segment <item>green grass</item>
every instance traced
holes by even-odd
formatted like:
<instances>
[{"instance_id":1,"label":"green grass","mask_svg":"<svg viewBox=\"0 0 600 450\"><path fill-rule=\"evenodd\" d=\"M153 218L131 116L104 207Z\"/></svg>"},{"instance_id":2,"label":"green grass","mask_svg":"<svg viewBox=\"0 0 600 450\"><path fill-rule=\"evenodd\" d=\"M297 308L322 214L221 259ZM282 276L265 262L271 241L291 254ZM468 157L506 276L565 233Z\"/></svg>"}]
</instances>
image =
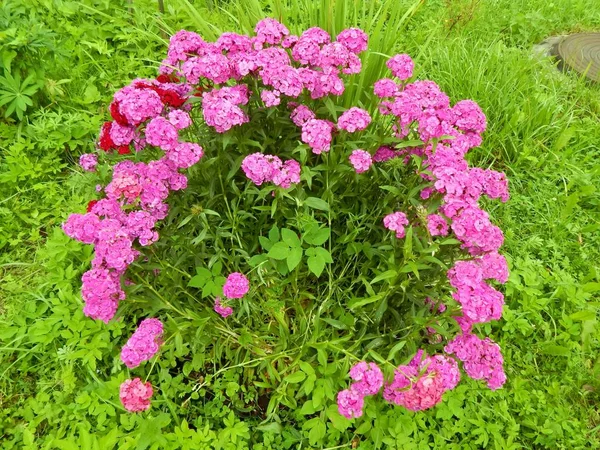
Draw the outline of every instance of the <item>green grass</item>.
<instances>
[{"instance_id":1,"label":"green grass","mask_svg":"<svg viewBox=\"0 0 600 450\"><path fill-rule=\"evenodd\" d=\"M208 393L192 363L164 371L160 407L146 415L125 415L118 405L117 342L125 328L119 324L109 329L82 316L78 280L90 257L90 249L69 240L58 227L70 211L81 211L92 188L74 169L77 156L89 150L112 92L136 76L149 75L165 50L163 33L186 27L212 37L224 30L249 30L264 13L283 19L294 31L318 24L334 33L349 25L363 26L372 38L363 73L340 101L345 105L372 101L368 87L382 70L386 55L404 51L414 56L419 77L435 80L455 101L470 97L479 103L489 119L483 146L472 154L473 162L508 172L512 197L508 204L486 204L507 238L503 250L511 264L511 277L505 289L506 305L503 320L486 326L503 348L508 382L502 390L491 392L475 382L463 382L440 406L429 412L412 414L398 408L370 409L353 436L368 450L383 441L388 448L555 449L600 448L600 370L597 313L600 288L600 86L555 70L550 62L531 57L531 46L551 34L600 28L600 6L596 0L530 1L496 0L343 2L279 1L211 2L165 1L167 11L161 16L154 1L134 1L132 14L101 1L87 0L81 8L73 2L31 2L38 41L46 47L21 44L24 71L35 71L41 87L23 121L0 120L0 308L3 314L0 344L0 440L3 448L181 448L217 448L215 442L236 442L222 448L285 448L286 442L308 441L313 416L299 410L294 422L266 423L241 411L232 400L252 367L241 367L213 380ZM351 445L332 430L323 446ZM64 80L62 96L46 80ZM172 351L179 356L191 350L178 343ZM380 430L363 440L369 426ZM196 386L202 401L195 399L190 387ZM13 0L13 11L26 4ZM0 40L6 52L8 39ZM195 401L203 404L184 409Z\"/></svg>"}]
</instances>

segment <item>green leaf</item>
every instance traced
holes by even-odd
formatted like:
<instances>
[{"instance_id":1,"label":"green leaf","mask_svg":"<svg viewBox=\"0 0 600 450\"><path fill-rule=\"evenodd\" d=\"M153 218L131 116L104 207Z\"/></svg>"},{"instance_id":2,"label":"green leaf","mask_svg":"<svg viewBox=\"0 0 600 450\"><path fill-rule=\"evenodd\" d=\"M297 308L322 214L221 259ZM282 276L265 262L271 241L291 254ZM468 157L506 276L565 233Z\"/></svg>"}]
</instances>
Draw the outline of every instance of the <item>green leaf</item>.
<instances>
[{"instance_id":1,"label":"green leaf","mask_svg":"<svg viewBox=\"0 0 600 450\"><path fill-rule=\"evenodd\" d=\"M588 282L582 286L584 292L596 292L600 291L600 283L596 282Z\"/></svg>"},{"instance_id":2,"label":"green leaf","mask_svg":"<svg viewBox=\"0 0 600 450\"><path fill-rule=\"evenodd\" d=\"M315 228L317 229L312 229L307 233L303 236L303 240L309 244L318 246L323 244L329 239L330 233L330 228Z\"/></svg>"},{"instance_id":3,"label":"green leaf","mask_svg":"<svg viewBox=\"0 0 600 450\"><path fill-rule=\"evenodd\" d=\"M289 245L283 242L277 242L269 251L267 255L271 258L278 260L283 260L287 258L291 251Z\"/></svg>"},{"instance_id":4,"label":"green leaf","mask_svg":"<svg viewBox=\"0 0 600 450\"><path fill-rule=\"evenodd\" d=\"M387 361L388 359L388 361L393 359L397 352L399 351L405 346L406 342L407 341L399 341L393 346L388 355Z\"/></svg>"},{"instance_id":5,"label":"green leaf","mask_svg":"<svg viewBox=\"0 0 600 450\"><path fill-rule=\"evenodd\" d=\"M297 267L301 260L302 259L303 251L301 247L293 247L291 249L286 261L287 261L288 269L291 271L295 268Z\"/></svg>"},{"instance_id":6,"label":"green leaf","mask_svg":"<svg viewBox=\"0 0 600 450\"><path fill-rule=\"evenodd\" d=\"M413 256L412 250L412 246L413 242L412 243L413 229L411 225L407 230L406 234L403 248L404 252L404 258L407 259L411 259Z\"/></svg>"},{"instance_id":7,"label":"green leaf","mask_svg":"<svg viewBox=\"0 0 600 450\"><path fill-rule=\"evenodd\" d=\"M281 231L282 241L289 245L291 247L299 247L301 244L300 240L295 232L292 231L286 228L282 228Z\"/></svg>"},{"instance_id":8,"label":"green leaf","mask_svg":"<svg viewBox=\"0 0 600 450\"><path fill-rule=\"evenodd\" d=\"M320 247L315 247L314 250L314 256L321 259L326 263L333 263L333 260L329 251L324 248Z\"/></svg>"},{"instance_id":9,"label":"green leaf","mask_svg":"<svg viewBox=\"0 0 600 450\"><path fill-rule=\"evenodd\" d=\"M207 279L198 275L196 275L189 281L188 286L189 287L199 288L203 287L206 283Z\"/></svg>"},{"instance_id":10,"label":"green leaf","mask_svg":"<svg viewBox=\"0 0 600 450\"><path fill-rule=\"evenodd\" d=\"M382 299L385 295L382 293L377 294L377 295L366 298L360 298L352 300L347 306L351 309L355 309L377 301Z\"/></svg>"},{"instance_id":11,"label":"green leaf","mask_svg":"<svg viewBox=\"0 0 600 450\"><path fill-rule=\"evenodd\" d=\"M307 263L310 271L318 277L320 276L323 271L325 267L325 260L320 257L316 256L312 256L308 258Z\"/></svg>"},{"instance_id":12,"label":"green leaf","mask_svg":"<svg viewBox=\"0 0 600 450\"><path fill-rule=\"evenodd\" d=\"M277 226L275 225L274 225L269 232L269 239L271 242L275 242L279 241L279 230Z\"/></svg>"},{"instance_id":13,"label":"green leaf","mask_svg":"<svg viewBox=\"0 0 600 450\"><path fill-rule=\"evenodd\" d=\"M297 371L287 376L283 379L283 381L291 384L294 384L302 382L306 377L305 373L301 371Z\"/></svg>"},{"instance_id":14,"label":"green leaf","mask_svg":"<svg viewBox=\"0 0 600 450\"><path fill-rule=\"evenodd\" d=\"M393 278L397 276L397 271L395 270L391 270L391 269L382 273L376 277L371 281L371 284L374 284L380 281L389 279Z\"/></svg>"},{"instance_id":15,"label":"green leaf","mask_svg":"<svg viewBox=\"0 0 600 450\"><path fill-rule=\"evenodd\" d=\"M328 407L326 411L326 415L331 422L334 428L338 430L343 432L350 426L352 422L341 415L338 411L337 405L333 404Z\"/></svg>"},{"instance_id":16,"label":"green leaf","mask_svg":"<svg viewBox=\"0 0 600 450\"><path fill-rule=\"evenodd\" d=\"M261 254L257 255L254 255L254 256L250 258L249 262L248 262L251 267L256 267L268 259L267 255Z\"/></svg>"},{"instance_id":17,"label":"green leaf","mask_svg":"<svg viewBox=\"0 0 600 450\"><path fill-rule=\"evenodd\" d=\"M319 210L328 211L330 210L329 204L325 201L319 198L315 197L308 197L304 202L305 204L311 208Z\"/></svg>"},{"instance_id":18,"label":"green leaf","mask_svg":"<svg viewBox=\"0 0 600 450\"><path fill-rule=\"evenodd\" d=\"M313 446L315 446L322 440L326 433L326 426L324 422L319 419L314 425L311 429L309 433L309 443Z\"/></svg>"}]
</instances>

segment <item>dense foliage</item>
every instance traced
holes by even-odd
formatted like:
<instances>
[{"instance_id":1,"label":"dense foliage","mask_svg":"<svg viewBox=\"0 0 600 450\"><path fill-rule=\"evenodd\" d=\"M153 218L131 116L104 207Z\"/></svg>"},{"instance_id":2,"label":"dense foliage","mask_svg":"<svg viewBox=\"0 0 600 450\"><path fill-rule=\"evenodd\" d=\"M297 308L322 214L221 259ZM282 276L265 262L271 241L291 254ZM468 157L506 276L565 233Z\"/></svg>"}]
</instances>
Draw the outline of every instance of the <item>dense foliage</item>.
<instances>
[{"instance_id":1,"label":"dense foliage","mask_svg":"<svg viewBox=\"0 0 600 450\"><path fill-rule=\"evenodd\" d=\"M226 5L233 17L211 6L195 10L187 1L175 2L161 15L153 2L134 2L131 9L116 10L103 2L35 2L35 8L12 0L2 5L0 22L9 24L1 40L3 121L0 125L1 147L0 262L3 308L0 433L5 448L282 448L335 446L425 448L584 448L598 446L596 400L600 386L594 353L599 346L594 297L598 291L598 149L598 90L529 57L528 50L548 24L561 31L600 23L600 12L593 2L578 2L559 22L548 22L557 5L484 4L466 1L420 6L420 2L375 2L361 10L340 1L332 15L328 4L290 8L276 3L264 9L254 2ZM347 168L337 187L348 196L348 206L332 213L348 215L342 228L322 202L310 192L326 182L313 164L314 188L300 184L301 215L288 194L248 183L239 169L243 156L258 151L253 138L241 134L212 151L221 155L207 170L192 166L185 201L175 202L161 229L161 239L148 249L148 259L135 262L125 318L108 324L83 318L79 278L89 267L92 249L70 240L59 227L70 211L84 211L97 183L75 166L81 154L90 153L113 93L136 77L153 77L167 34L185 27L214 39L224 30L250 30L259 18L269 15L279 17L297 33L316 23L335 35L348 26L360 26L370 34L370 49L363 57L363 70L344 95L320 112L334 119L353 104L370 109L377 100L366 88L384 75L386 58L378 53L408 52L416 56L417 77L437 80L453 99L474 98L489 118L483 145L470 157L473 164L505 170L511 179L511 201L499 208L492 202L484 204L504 231L511 276L505 288L504 318L498 325L486 324L478 332L493 335L503 347L508 381L503 389L492 393L476 382L463 382L432 410L415 413L367 400L363 417L349 421L338 414L334 394L348 385L348 369L358 360L406 362L418 347L417 334L393 342L390 330L377 328L388 322L375 291L368 296L356 292L382 288L387 278L372 282L393 246L403 255L408 241L386 236L380 219L392 210L393 182L365 182L371 174L405 181L411 172L400 160L388 162L387 169L356 176L347 159L338 162ZM127 415L118 399L119 386L126 377L120 357L121 347L133 333L135 321L149 315L163 316L168 335L159 358L136 369L135 376L148 376L157 389L149 412ZM296 266L312 284L300 289L275 257L249 274L264 292L260 304L243 298L224 322L215 318L209 298L217 294L226 274L244 269L251 252L230 254L230 247L267 250L281 242L290 244L298 234L305 261ZM317 282L308 259L318 256L315 220L351 250L343 276L331 278L326 268ZM288 125L267 114L259 120L278 137ZM429 308L410 311L420 330L428 327ZM368 203L382 185L389 185L377 206ZM385 244L371 246L357 238L367 233ZM319 288L328 292L327 301L315 305ZM497 8L515 9L515 15L497 15ZM111 173L99 166L99 176L109 181ZM297 156L301 163L312 154L305 149ZM418 240L408 250L419 257ZM239 245L241 237L261 240ZM237 157L226 157L234 147ZM298 292L293 304L289 292Z\"/></svg>"}]
</instances>

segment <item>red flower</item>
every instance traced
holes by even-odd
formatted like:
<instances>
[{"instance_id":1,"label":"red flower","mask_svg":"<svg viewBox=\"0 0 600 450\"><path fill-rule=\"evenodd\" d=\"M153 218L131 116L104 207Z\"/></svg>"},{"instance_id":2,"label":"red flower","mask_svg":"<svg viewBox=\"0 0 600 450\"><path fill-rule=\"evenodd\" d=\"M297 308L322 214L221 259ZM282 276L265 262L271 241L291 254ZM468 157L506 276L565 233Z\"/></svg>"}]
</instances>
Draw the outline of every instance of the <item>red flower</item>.
<instances>
[{"instance_id":1,"label":"red flower","mask_svg":"<svg viewBox=\"0 0 600 450\"><path fill-rule=\"evenodd\" d=\"M155 88L151 85L142 81L136 81L133 85L134 88L141 89L153 89Z\"/></svg>"},{"instance_id":2,"label":"red flower","mask_svg":"<svg viewBox=\"0 0 600 450\"><path fill-rule=\"evenodd\" d=\"M118 123L123 126L125 126L129 125L129 124L126 117L122 114L121 113L119 109L119 105L118 101L114 100L110 105L110 112L113 119Z\"/></svg>"},{"instance_id":3,"label":"red flower","mask_svg":"<svg viewBox=\"0 0 600 450\"><path fill-rule=\"evenodd\" d=\"M129 147L129 145L123 145L118 147L118 153L122 155L129 154L131 153L131 151Z\"/></svg>"},{"instance_id":4,"label":"red flower","mask_svg":"<svg viewBox=\"0 0 600 450\"><path fill-rule=\"evenodd\" d=\"M110 130L113 122L105 122L102 126L100 133L99 140L98 144L99 148L106 152L108 152L116 147L110 136Z\"/></svg>"},{"instance_id":5,"label":"red flower","mask_svg":"<svg viewBox=\"0 0 600 450\"><path fill-rule=\"evenodd\" d=\"M160 83L167 83L172 82L176 83L180 81L178 77L173 74L168 74L170 75L165 74L161 74L155 79Z\"/></svg>"},{"instance_id":6,"label":"red flower","mask_svg":"<svg viewBox=\"0 0 600 450\"><path fill-rule=\"evenodd\" d=\"M176 92L162 89L159 87L154 87L155 92L159 94L161 101L165 104L177 108L181 106L185 103L185 98L179 96Z\"/></svg>"},{"instance_id":7,"label":"red flower","mask_svg":"<svg viewBox=\"0 0 600 450\"><path fill-rule=\"evenodd\" d=\"M86 209L88 213L92 211L92 209L98 202L98 200L90 200L88 204Z\"/></svg>"}]
</instances>

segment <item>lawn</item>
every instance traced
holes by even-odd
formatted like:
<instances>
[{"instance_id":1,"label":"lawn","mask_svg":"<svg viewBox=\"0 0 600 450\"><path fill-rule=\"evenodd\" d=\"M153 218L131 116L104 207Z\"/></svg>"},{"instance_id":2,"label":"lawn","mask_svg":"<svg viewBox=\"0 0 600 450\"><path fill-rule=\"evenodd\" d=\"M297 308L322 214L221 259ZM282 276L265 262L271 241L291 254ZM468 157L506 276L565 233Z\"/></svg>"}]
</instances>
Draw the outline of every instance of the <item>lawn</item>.
<instances>
[{"instance_id":1,"label":"lawn","mask_svg":"<svg viewBox=\"0 0 600 450\"><path fill-rule=\"evenodd\" d=\"M165 0L162 12L155 1L112 2L101 0L7 0L0 7L0 233L0 447L42 449L248 448L557 449L600 448L600 332L597 322L600 292L600 88L574 73L557 71L552 61L532 54L532 46L548 36L600 28L600 3L595 0L422 0L372 1L245 0L217 1ZM485 201L484 206L506 237L501 251L509 262L510 278L502 288L506 299L501 320L479 325L480 332L493 338L502 348L507 383L495 392L466 377L436 407L420 412L370 401L363 416L349 421L338 415L335 394L347 381L347 365L338 367L332 362L357 350L379 357L376 345L363 345L358 325L378 311L364 309L355 322L353 311L338 304L318 329L311 329L309 308L262 320L262 315L281 306L274 300L252 314L248 324L212 326L197 302L201 292L172 274L181 266L190 278L195 264L218 246L189 247L181 235L199 236L198 229L212 222L211 212L227 214L211 196L225 177L197 174L193 203L169 216L158 252L169 257L150 261L144 268L161 270L156 282L140 275L133 295L171 295L173 286L192 298L183 326L163 310L168 326L178 328L159 357L134 375L148 378L156 387L151 410L137 414L127 413L119 401L119 384L127 377L118 353L133 329L121 318L107 324L84 317L80 277L89 267L93 249L67 237L60 226L72 212L84 212L97 184L78 167L79 155L92 152L113 94L135 78L153 78L173 33L184 28L213 41L224 31L250 32L257 21L267 16L279 19L294 33L316 25L336 34L349 25L363 28L371 36L363 73L332 108L369 104L373 82L381 76L387 56L405 52L414 58L416 78L434 80L453 100L472 99L480 105L489 123L481 146L469 152L470 164L507 173L511 196L509 202ZM394 350L387 359L406 363L416 350L411 342ZM208 235L215 242L233 240L234 229ZM213 262L208 277L216 280L222 267ZM303 347L315 335L319 341L308 354ZM364 226L365 215L351 224L358 229Z\"/></svg>"}]
</instances>

